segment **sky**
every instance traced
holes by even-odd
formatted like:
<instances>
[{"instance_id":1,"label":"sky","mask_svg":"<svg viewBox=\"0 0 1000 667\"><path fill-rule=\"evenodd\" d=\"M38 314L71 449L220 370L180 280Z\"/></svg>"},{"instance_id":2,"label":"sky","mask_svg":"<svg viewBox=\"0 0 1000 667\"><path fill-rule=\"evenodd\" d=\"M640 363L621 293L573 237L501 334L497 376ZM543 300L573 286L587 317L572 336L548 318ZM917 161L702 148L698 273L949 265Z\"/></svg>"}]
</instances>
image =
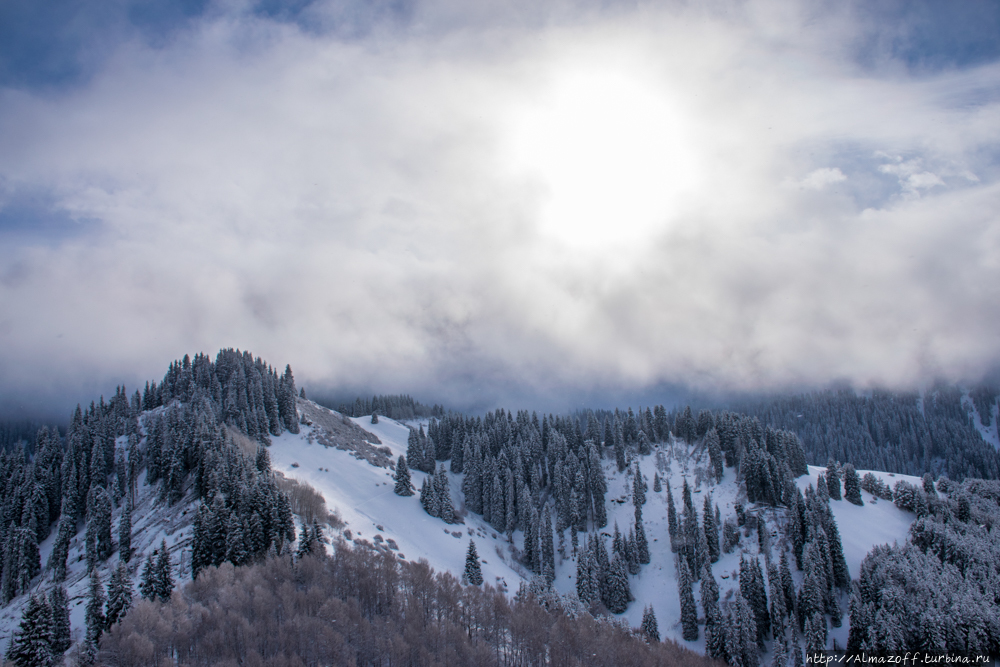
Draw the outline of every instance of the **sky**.
<instances>
[{"instance_id":1,"label":"sky","mask_svg":"<svg viewBox=\"0 0 1000 667\"><path fill-rule=\"evenodd\" d=\"M529 2L295 0L291 2L127 0L8 0L0 5L0 417L67 413L73 405L161 376L171 360L228 346L248 350L277 366L291 364L299 384L314 394L399 393L469 411L503 405L556 410L697 392L797 391L830 386L919 388L937 380L974 382L1000 362L1000 9L996 2L885 1Z\"/></svg>"}]
</instances>

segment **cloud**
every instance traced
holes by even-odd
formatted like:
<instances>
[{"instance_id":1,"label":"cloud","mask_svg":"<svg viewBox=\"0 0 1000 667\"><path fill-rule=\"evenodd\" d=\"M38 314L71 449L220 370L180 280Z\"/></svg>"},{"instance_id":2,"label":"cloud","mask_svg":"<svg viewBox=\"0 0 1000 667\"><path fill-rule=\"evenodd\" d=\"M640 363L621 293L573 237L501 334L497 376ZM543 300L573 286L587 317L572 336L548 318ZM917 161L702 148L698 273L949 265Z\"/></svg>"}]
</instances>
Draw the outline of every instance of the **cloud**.
<instances>
[{"instance_id":1,"label":"cloud","mask_svg":"<svg viewBox=\"0 0 1000 667\"><path fill-rule=\"evenodd\" d=\"M62 222L39 238L5 235L0 256L0 376L7 402L75 397L160 375L171 358L235 345L292 368L305 386L410 393L460 407L510 403L559 406L579 400L675 385L707 390L781 389L847 381L857 386L911 386L936 377L973 378L998 359L998 182L994 147L1000 137L1000 103L981 91L999 79L995 62L921 75L863 68L853 54L864 17L839 9L817 21L810 4L756 2L728 12L671 5L620 9L568 3L544 12L526 4L491 10L431 1L361 20L350 34L330 28L346 6L315 3L293 22L219 4L163 43L127 38L88 82L59 90L0 90L0 207L28 198L55 219L84 221L83 233Z\"/></svg>"},{"instance_id":2,"label":"cloud","mask_svg":"<svg viewBox=\"0 0 1000 667\"><path fill-rule=\"evenodd\" d=\"M820 190L830 185L847 180L847 178L839 168L834 168L824 167L815 170L806 175L801 181L801 187L814 190Z\"/></svg>"}]
</instances>

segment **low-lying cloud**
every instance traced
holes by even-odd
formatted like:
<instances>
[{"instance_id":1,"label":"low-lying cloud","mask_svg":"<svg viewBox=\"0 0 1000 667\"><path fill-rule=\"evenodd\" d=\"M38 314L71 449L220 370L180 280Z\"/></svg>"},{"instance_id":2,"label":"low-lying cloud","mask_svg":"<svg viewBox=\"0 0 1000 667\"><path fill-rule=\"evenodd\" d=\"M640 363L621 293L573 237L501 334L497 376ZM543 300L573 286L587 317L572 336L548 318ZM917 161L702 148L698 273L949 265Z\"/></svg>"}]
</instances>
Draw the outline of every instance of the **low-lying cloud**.
<instances>
[{"instance_id":1,"label":"low-lying cloud","mask_svg":"<svg viewBox=\"0 0 1000 667\"><path fill-rule=\"evenodd\" d=\"M456 5L430 2L354 35L306 28L219 6L161 45L124 41L87 84L54 91L0 90L0 206L43 193L47 210L80 223L82 232L7 235L0 252L0 389L8 406L160 375L169 361L185 353L237 346L293 368L305 386L407 392L460 407L507 402L555 405L603 387L620 392L673 384L704 390L770 390L830 384L916 386L936 378L975 379L1000 357L1000 194L996 148L1000 143L1000 64L915 73L892 65L861 67L853 54L862 19L845 9L818 18L805 4L757 3L706 10L669 5L623 10L566 5L547 15L522 8L473 17Z\"/></svg>"}]
</instances>

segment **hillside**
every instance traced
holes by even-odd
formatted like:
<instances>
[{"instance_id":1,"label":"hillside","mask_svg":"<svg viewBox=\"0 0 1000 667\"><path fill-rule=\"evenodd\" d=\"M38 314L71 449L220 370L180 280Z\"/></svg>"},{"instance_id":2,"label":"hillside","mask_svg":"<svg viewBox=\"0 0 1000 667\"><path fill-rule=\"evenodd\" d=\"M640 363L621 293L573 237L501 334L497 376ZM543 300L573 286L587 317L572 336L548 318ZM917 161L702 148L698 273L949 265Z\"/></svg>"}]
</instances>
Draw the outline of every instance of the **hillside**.
<instances>
[{"instance_id":1,"label":"hillside","mask_svg":"<svg viewBox=\"0 0 1000 667\"><path fill-rule=\"evenodd\" d=\"M425 559L433 568L462 576L469 537L476 540L485 580L498 583L512 594L534 576L516 556L524 551L524 531L514 531L512 541L465 506L462 490L462 474L448 474L451 492L463 523L450 525L424 511L416 495L402 498L393 493L393 471L387 464L373 466L349 448L340 449L319 444L324 437L322 425L314 422L296 435L287 433L274 440L270 451L273 468L286 476L312 485L323 495L329 507L337 509L351 538L393 545L398 557L412 560ZM661 635L683 642L675 560L669 544L666 491L648 492L644 519L651 561L628 580L635 599L620 616L632 627L640 627L647 605L655 611ZM736 504L747 504L746 491L736 479L736 469L727 468L718 484L703 474L710 457L705 449L677 440L656 445L651 454L633 457L650 487L655 473L674 489L675 501L680 504L679 490L688 479L699 508L707 494L719 508L723 520L736 517ZM876 544L904 543L915 515L862 490L863 507L842 500L830 502L834 517L842 529L844 556L851 574L859 572L862 559ZM619 473L613 459L601 463L607 480L607 526L600 532L611 539L615 522L625 531L633 524L632 473ZM740 555L763 557L757 537L743 536L740 547L722 556L712 568L719 580L720 599L727 601L738 588ZM410 426L381 416L377 425L368 416L349 419L397 458L406 454ZM577 560L566 537L563 552L556 552L554 589L563 595L576 595ZM759 513L775 531L769 558L778 563L781 549L790 545L784 534L788 518L785 508L761 508ZM803 492L827 469L809 466L809 474L796 478L796 486ZM312 416L319 409L340 422L340 414L299 399L300 410ZM919 478L889 473L874 473L889 484L904 480L919 485ZM846 645L849 626L846 618L842 628L833 628L830 635L842 647ZM428 473L412 470L413 484L419 488ZM686 645L705 651L704 634ZM802 585L802 572L793 571L797 587ZM846 594L839 599L843 612L848 612ZM696 583L693 590L696 600L701 590Z\"/></svg>"},{"instance_id":2,"label":"hillside","mask_svg":"<svg viewBox=\"0 0 1000 667\"><path fill-rule=\"evenodd\" d=\"M403 422L369 415L350 417L299 396L289 367L282 375L249 353L223 349L214 361L202 354L173 363L161 383L77 410L65 436L42 428L31 445L0 452L3 530L0 631L21 646L39 594L67 591L69 663L90 664L99 657L124 666L123 646L143 635L167 613L170 590L196 578L200 584L173 598L187 611L214 605L239 576L297 577L295 564L321 553L372 565L366 576L434 578L435 595L451 596L457 582L483 575L475 605L501 595L511 614L529 614L536 601L546 612L548 641L558 641L559 619L597 619L599 632L633 651L652 638L665 640L668 651L689 649L739 665L801 660L805 649L840 647L881 651L902 647L993 650L1000 636L997 606L986 601L996 590L994 524L1000 524L998 483L972 479L959 482L862 470L830 461L826 468L808 466L801 439L738 413L649 410L587 413L581 418L496 411L477 418L450 413ZM91 603L95 584L112 598L130 590L137 615L99 626ZM909 586L888 597L873 594L893 581L921 576L942 583L919 599ZM528 650L469 631L467 650ZM397 495L397 469L405 456L414 495ZM949 632L936 631L930 606L952 609ZM172 630L141 655L174 655ZM360 610L374 622L400 623L384 610ZM344 585L335 571L316 575L335 588ZM983 427L971 397L962 402ZM402 600L414 592L400 583ZM479 558L468 556L473 539Z\"/></svg>"}]
</instances>

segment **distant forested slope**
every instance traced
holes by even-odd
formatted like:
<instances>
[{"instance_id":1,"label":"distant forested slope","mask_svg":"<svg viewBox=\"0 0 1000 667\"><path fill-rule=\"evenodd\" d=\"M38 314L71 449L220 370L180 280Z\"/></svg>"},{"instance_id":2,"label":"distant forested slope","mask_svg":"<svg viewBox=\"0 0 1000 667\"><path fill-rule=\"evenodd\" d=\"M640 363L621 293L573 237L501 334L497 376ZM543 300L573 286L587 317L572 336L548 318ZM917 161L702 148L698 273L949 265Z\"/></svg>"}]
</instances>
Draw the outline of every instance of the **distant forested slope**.
<instances>
[{"instance_id":1,"label":"distant forested slope","mask_svg":"<svg viewBox=\"0 0 1000 667\"><path fill-rule=\"evenodd\" d=\"M919 476L930 471L935 477L943 473L955 481L971 477L994 479L1000 477L1000 455L993 446L982 438L963 402L963 392L955 386L940 386L922 396L915 393L874 392L869 396L861 396L852 391L829 391L743 402L735 409L758 418L765 424L797 433L801 438L809 464L824 465L830 460L850 462L859 469L872 469ZM997 394L975 389L971 396L985 425L989 425Z\"/></svg>"}]
</instances>

